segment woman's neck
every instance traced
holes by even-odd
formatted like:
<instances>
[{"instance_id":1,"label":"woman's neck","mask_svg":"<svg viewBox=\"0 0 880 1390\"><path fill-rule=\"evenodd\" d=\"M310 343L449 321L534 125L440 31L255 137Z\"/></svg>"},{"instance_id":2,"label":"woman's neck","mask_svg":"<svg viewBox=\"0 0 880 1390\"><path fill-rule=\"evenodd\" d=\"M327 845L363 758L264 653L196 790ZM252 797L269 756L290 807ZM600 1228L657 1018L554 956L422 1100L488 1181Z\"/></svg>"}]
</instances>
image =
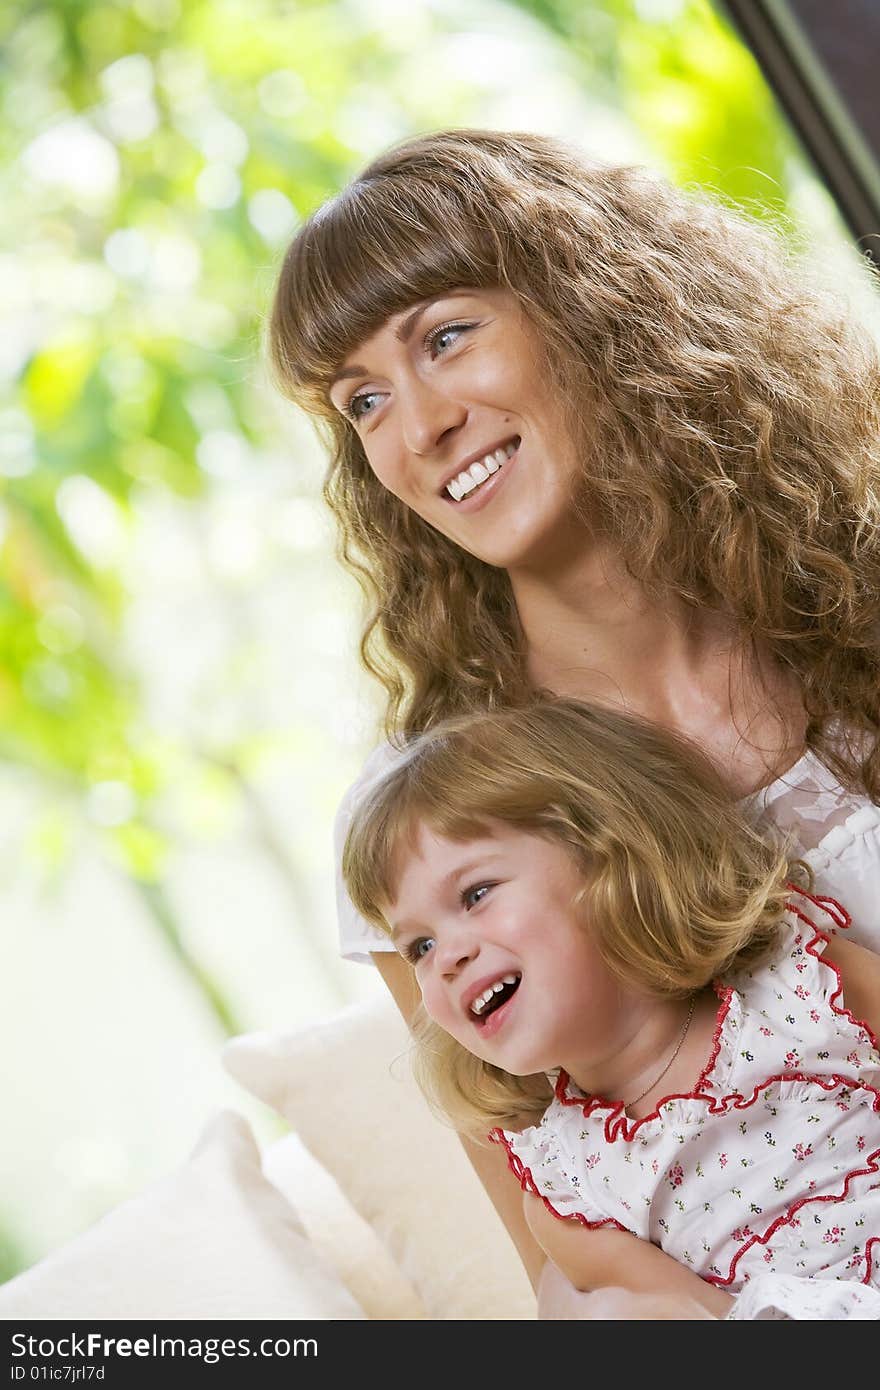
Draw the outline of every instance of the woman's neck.
<instances>
[{"instance_id":1,"label":"woman's neck","mask_svg":"<svg viewBox=\"0 0 880 1390\"><path fill-rule=\"evenodd\" d=\"M779 667L765 648L745 642L731 619L722 613L698 610L677 599L664 604L649 598L612 551L595 546L581 551L576 560L550 574L531 572L510 574L528 652L527 667L532 685L560 694L611 705L689 737L700 745L723 774L735 796L745 796L786 770L803 751L806 720L800 687L794 674Z\"/></svg>"}]
</instances>

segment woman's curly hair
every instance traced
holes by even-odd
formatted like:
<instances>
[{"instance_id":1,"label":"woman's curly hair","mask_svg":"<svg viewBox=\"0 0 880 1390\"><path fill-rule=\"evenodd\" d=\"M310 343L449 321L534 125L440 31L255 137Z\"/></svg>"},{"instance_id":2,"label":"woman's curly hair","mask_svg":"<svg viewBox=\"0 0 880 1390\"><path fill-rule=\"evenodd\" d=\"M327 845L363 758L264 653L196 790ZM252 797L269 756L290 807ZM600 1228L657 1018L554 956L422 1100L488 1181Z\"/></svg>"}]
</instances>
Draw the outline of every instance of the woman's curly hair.
<instances>
[{"instance_id":1,"label":"woman's curly hair","mask_svg":"<svg viewBox=\"0 0 880 1390\"><path fill-rule=\"evenodd\" d=\"M338 522L341 559L358 577L370 603L360 656L388 692L386 731L391 738L425 730L447 715L522 701L530 696L524 641L508 575L460 550L382 486L371 471L355 430L329 404L328 383L341 361L392 314L452 288L507 287L530 320L567 429L583 464L575 505L620 551L630 573L658 598L675 598L733 619L746 642L761 643L799 679L808 716L807 743L847 785L880 800L880 369L876 342L841 299L811 281L779 232L704 194L684 191L642 168L600 165L558 141L538 135L455 129L416 138L380 156L297 232L279 276L269 328L269 359L282 390L325 423L333 452L324 495ZM834 736L841 726L870 736L849 742Z\"/></svg>"}]
</instances>

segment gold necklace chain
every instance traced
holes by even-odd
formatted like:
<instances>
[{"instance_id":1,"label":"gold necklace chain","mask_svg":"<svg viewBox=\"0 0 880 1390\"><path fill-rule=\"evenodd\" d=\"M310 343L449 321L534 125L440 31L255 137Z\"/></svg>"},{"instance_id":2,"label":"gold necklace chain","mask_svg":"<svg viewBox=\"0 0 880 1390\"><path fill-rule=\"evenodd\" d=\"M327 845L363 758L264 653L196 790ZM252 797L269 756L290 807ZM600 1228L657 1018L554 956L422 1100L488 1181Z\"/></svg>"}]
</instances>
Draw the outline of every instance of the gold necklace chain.
<instances>
[{"instance_id":1,"label":"gold necklace chain","mask_svg":"<svg viewBox=\"0 0 880 1390\"><path fill-rule=\"evenodd\" d=\"M669 1060L660 1073L642 1093L634 1098L623 1103L625 1108L636 1104L655 1088L668 1072L676 1058L686 1038L694 1013L696 1001L696 995L692 995L689 1011L682 1031L677 1044Z\"/></svg>"}]
</instances>

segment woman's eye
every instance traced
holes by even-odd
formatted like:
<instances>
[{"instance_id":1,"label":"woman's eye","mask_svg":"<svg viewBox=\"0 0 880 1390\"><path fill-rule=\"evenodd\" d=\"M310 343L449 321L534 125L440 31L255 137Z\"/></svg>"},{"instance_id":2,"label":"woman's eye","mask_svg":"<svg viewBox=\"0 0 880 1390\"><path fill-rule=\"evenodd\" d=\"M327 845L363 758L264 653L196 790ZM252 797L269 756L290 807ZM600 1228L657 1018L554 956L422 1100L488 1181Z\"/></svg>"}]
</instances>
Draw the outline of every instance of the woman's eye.
<instances>
[{"instance_id":1,"label":"woman's eye","mask_svg":"<svg viewBox=\"0 0 880 1390\"><path fill-rule=\"evenodd\" d=\"M416 964L423 959L430 951L435 943L433 938L419 938L405 945L405 956L412 964Z\"/></svg>"},{"instance_id":2,"label":"woman's eye","mask_svg":"<svg viewBox=\"0 0 880 1390\"><path fill-rule=\"evenodd\" d=\"M469 323L452 323L439 326L426 336L425 344L432 358L442 355L461 333L465 332L475 326Z\"/></svg>"},{"instance_id":3,"label":"woman's eye","mask_svg":"<svg viewBox=\"0 0 880 1390\"><path fill-rule=\"evenodd\" d=\"M377 400L379 392L368 391L354 394L344 406L344 413L350 420L357 422L374 410L366 403Z\"/></svg>"}]
</instances>

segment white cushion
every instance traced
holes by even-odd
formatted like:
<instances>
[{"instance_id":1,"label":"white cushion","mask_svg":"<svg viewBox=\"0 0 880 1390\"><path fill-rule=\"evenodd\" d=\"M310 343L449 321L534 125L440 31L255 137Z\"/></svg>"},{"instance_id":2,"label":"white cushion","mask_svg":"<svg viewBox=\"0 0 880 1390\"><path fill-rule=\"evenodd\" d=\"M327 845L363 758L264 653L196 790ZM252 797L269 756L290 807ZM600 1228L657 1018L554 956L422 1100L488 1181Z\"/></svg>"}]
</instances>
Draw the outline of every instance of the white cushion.
<instances>
[{"instance_id":1,"label":"white cushion","mask_svg":"<svg viewBox=\"0 0 880 1390\"><path fill-rule=\"evenodd\" d=\"M535 1299L517 1253L474 1172L456 1135L432 1116L412 1077L408 1060L409 1034L389 995L380 997L283 1036L259 1033L232 1039L223 1050L223 1065L238 1082L283 1116L380 1240L432 1319L523 1319L536 1317Z\"/></svg>"},{"instance_id":2,"label":"white cushion","mask_svg":"<svg viewBox=\"0 0 880 1390\"><path fill-rule=\"evenodd\" d=\"M314 1249L337 1274L370 1319L387 1320L425 1319L428 1315L419 1296L367 1221L353 1208L336 1181L305 1146L297 1134L289 1133L266 1149L263 1156L263 1171L295 1208Z\"/></svg>"},{"instance_id":3,"label":"white cushion","mask_svg":"<svg viewBox=\"0 0 880 1390\"><path fill-rule=\"evenodd\" d=\"M231 1111L221 1111L207 1124L191 1157L171 1174L113 1209L108 1215L24 1273L0 1287L0 1319L224 1319L364 1319L366 1314L333 1270L313 1248L295 1211L262 1172L259 1151L246 1120Z\"/></svg>"}]
</instances>

